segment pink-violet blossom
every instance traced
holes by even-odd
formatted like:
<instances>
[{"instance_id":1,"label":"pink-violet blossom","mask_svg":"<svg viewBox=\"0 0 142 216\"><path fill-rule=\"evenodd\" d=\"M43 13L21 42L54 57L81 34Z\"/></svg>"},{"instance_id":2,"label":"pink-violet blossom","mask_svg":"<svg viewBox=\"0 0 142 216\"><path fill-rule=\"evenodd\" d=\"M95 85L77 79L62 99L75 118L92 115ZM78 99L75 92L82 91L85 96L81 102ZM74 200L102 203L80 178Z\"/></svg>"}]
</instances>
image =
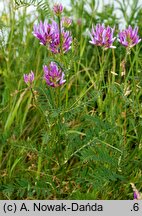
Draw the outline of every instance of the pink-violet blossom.
<instances>
[{"instance_id":1,"label":"pink-violet blossom","mask_svg":"<svg viewBox=\"0 0 142 216\"><path fill-rule=\"evenodd\" d=\"M140 42L141 40L138 35L138 27L135 27L133 30L132 28L129 24L129 27L126 29L120 32L119 31L118 38L119 36L118 40L122 45L126 47L131 48Z\"/></svg>"},{"instance_id":2,"label":"pink-violet blossom","mask_svg":"<svg viewBox=\"0 0 142 216\"><path fill-rule=\"evenodd\" d=\"M24 81L27 85L31 85L34 80L34 72L32 71L28 74L24 74Z\"/></svg>"},{"instance_id":3,"label":"pink-violet blossom","mask_svg":"<svg viewBox=\"0 0 142 216\"><path fill-rule=\"evenodd\" d=\"M108 25L106 28L104 24L100 25L102 24L97 24L95 28L92 25L92 32L90 33L91 41L89 41L90 43L95 45L97 46L101 46L105 48L106 49L111 48L115 48L117 47L113 46L113 43L116 37L113 37L114 32L114 28L109 27Z\"/></svg>"},{"instance_id":4,"label":"pink-violet blossom","mask_svg":"<svg viewBox=\"0 0 142 216\"><path fill-rule=\"evenodd\" d=\"M64 78L65 74L63 73L61 68L59 68L55 62L51 62L49 66L45 65L43 66L44 74L44 78L48 86L55 87L57 87L62 85L67 81Z\"/></svg>"},{"instance_id":5,"label":"pink-violet blossom","mask_svg":"<svg viewBox=\"0 0 142 216\"><path fill-rule=\"evenodd\" d=\"M60 3L56 3L55 5L54 3L53 9L54 13L58 16L63 12L63 8L64 9L62 4Z\"/></svg>"},{"instance_id":6,"label":"pink-violet blossom","mask_svg":"<svg viewBox=\"0 0 142 216\"><path fill-rule=\"evenodd\" d=\"M65 31L63 27L61 29L61 36L60 33L59 28L57 23L53 20L52 23L47 23L45 20L43 24L42 21L41 21L39 25L34 25L34 28L33 35L40 40L40 44L41 44L48 47L49 50L55 54L61 52L61 45L60 36L62 39L62 50L65 54L68 50L70 50L72 42L72 36L71 36L69 31Z\"/></svg>"},{"instance_id":7,"label":"pink-violet blossom","mask_svg":"<svg viewBox=\"0 0 142 216\"><path fill-rule=\"evenodd\" d=\"M43 24L41 20L39 24L40 25L34 25L34 28L33 35L40 40L40 44L43 45L45 45L49 43L49 44L51 43L53 38L54 38L55 33L58 32L58 26L56 22L54 21L53 20L51 24L46 22L45 20Z\"/></svg>"},{"instance_id":8,"label":"pink-violet blossom","mask_svg":"<svg viewBox=\"0 0 142 216\"><path fill-rule=\"evenodd\" d=\"M68 28L72 23L72 19L68 17L63 17L61 21L61 25L66 28Z\"/></svg>"}]
</instances>

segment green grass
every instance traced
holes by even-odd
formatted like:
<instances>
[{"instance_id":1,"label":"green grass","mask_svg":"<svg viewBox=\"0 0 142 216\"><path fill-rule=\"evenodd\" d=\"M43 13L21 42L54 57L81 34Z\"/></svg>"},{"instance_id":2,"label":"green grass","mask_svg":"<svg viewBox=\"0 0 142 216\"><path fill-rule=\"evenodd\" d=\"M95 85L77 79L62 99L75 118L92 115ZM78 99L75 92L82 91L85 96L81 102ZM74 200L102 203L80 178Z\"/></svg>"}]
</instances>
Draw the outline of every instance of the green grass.
<instances>
[{"instance_id":1,"label":"green grass","mask_svg":"<svg viewBox=\"0 0 142 216\"><path fill-rule=\"evenodd\" d=\"M45 47L40 45L38 40L32 35L33 25L36 21L47 19L54 16L47 1L38 2L29 0L30 5L34 3L36 10L36 16L27 13L28 5L20 3L16 5L10 0L0 15L0 29L1 33L0 40L1 45L0 54L0 199L115 199L133 199L133 193L130 183L134 183L140 192L142 189L142 93L142 42L133 47L125 65L125 76L121 76L124 69L122 63L126 54L126 49L115 40L116 49L110 49L103 52L101 47L97 47L89 44L90 37L85 34L87 28L91 31L92 24L101 23L109 24L112 28L115 24L117 34L120 21L116 16L114 5L107 5L98 13L96 1L71 1L72 6L70 11L63 11L68 16L73 16L73 23L70 28L73 38L72 50L63 56L50 54ZM62 66L66 75L66 83L60 88L49 88L43 80L43 64L48 64L52 59ZM126 13L126 4L120 4L120 8L127 25L139 24L139 34L142 38L142 25L141 21L142 7L137 8L137 1L133 1L129 18ZM23 74L31 71L35 71L35 80L33 88L33 94L23 81ZM90 8L91 12L86 11L84 7L85 2ZM76 23L81 19L81 25Z\"/></svg>"}]
</instances>

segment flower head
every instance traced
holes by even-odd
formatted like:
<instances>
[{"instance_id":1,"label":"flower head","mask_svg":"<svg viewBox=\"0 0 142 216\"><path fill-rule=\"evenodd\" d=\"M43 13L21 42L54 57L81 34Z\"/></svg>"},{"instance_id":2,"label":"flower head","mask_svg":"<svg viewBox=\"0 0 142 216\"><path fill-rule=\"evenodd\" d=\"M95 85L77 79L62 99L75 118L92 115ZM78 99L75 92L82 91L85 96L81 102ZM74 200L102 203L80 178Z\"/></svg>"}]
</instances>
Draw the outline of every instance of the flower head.
<instances>
[{"instance_id":1,"label":"flower head","mask_svg":"<svg viewBox=\"0 0 142 216\"><path fill-rule=\"evenodd\" d=\"M32 70L29 74L24 74L24 81L27 85L31 85L34 80L34 74Z\"/></svg>"},{"instance_id":2,"label":"flower head","mask_svg":"<svg viewBox=\"0 0 142 216\"><path fill-rule=\"evenodd\" d=\"M126 47L131 48L140 42L141 40L138 35L138 27L135 27L133 30L132 28L129 24L129 27L126 29L120 32L119 31L118 38L119 36L118 40L122 45Z\"/></svg>"},{"instance_id":3,"label":"flower head","mask_svg":"<svg viewBox=\"0 0 142 216\"><path fill-rule=\"evenodd\" d=\"M48 86L55 87L57 87L64 84L67 81L64 78L65 74L63 73L61 68L58 68L57 64L55 62L51 62L49 66L44 65L43 67L44 73L44 78Z\"/></svg>"},{"instance_id":4,"label":"flower head","mask_svg":"<svg viewBox=\"0 0 142 216\"><path fill-rule=\"evenodd\" d=\"M63 12L63 5L58 3L56 3L55 5L54 3L53 9L54 13L58 16Z\"/></svg>"},{"instance_id":5,"label":"flower head","mask_svg":"<svg viewBox=\"0 0 142 216\"><path fill-rule=\"evenodd\" d=\"M54 21L53 20L51 24L50 24L45 21L44 22L43 24L41 20L39 25L34 25L34 28L33 35L40 40L40 44L45 45L48 43L51 43L55 33L58 32L58 26L56 22Z\"/></svg>"},{"instance_id":6,"label":"flower head","mask_svg":"<svg viewBox=\"0 0 142 216\"><path fill-rule=\"evenodd\" d=\"M72 39L72 37L70 35L70 33L71 32L62 30L61 35L62 33L62 49L65 54L71 47ZM52 52L55 54L58 53L60 53L61 49L60 51L60 37L59 33L56 33L54 36L54 38L51 43L50 42L49 48L51 51Z\"/></svg>"},{"instance_id":7,"label":"flower head","mask_svg":"<svg viewBox=\"0 0 142 216\"><path fill-rule=\"evenodd\" d=\"M64 27L68 28L72 23L72 19L71 19L68 17L63 17L61 21L63 27Z\"/></svg>"},{"instance_id":8,"label":"flower head","mask_svg":"<svg viewBox=\"0 0 142 216\"><path fill-rule=\"evenodd\" d=\"M59 49L61 48L60 41L60 34L58 24L53 20L51 24L50 24L45 21L43 24L41 21L39 25L34 25L34 28L33 35L40 40L40 44L41 44L48 47L49 50L55 54L58 53L60 53L61 50ZM62 49L65 54L71 47L72 39L72 38L69 31L65 31L62 27L61 31L62 39Z\"/></svg>"},{"instance_id":9,"label":"flower head","mask_svg":"<svg viewBox=\"0 0 142 216\"><path fill-rule=\"evenodd\" d=\"M92 34L90 34L91 40L90 42L89 40L90 43L95 45L97 46L101 46L105 48L105 49L110 48L115 48L115 46L112 46L113 43L115 39L115 37L113 37L114 30L115 29L108 26L106 28L103 23L101 26L101 24L97 24L94 30L94 27L92 27Z\"/></svg>"}]
</instances>

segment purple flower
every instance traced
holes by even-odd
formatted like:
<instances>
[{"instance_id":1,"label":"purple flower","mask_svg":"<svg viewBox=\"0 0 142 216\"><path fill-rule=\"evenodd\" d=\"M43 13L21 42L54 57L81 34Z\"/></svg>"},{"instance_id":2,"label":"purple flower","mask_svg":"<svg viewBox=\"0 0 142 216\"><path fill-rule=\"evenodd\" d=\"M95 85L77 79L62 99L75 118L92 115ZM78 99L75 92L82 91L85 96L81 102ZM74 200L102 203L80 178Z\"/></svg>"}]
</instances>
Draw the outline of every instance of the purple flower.
<instances>
[{"instance_id":1,"label":"purple flower","mask_svg":"<svg viewBox=\"0 0 142 216\"><path fill-rule=\"evenodd\" d=\"M63 5L58 3L56 3L55 5L54 3L53 9L54 13L58 16L63 12Z\"/></svg>"},{"instance_id":2,"label":"purple flower","mask_svg":"<svg viewBox=\"0 0 142 216\"><path fill-rule=\"evenodd\" d=\"M71 19L68 17L63 17L61 21L62 26L68 28L72 23L72 19Z\"/></svg>"},{"instance_id":3,"label":"purple flower","mask_svg":"<svg viewBox=\"0 0 142 216\"><path fill-rule=\"evenodd\" d=\"M72 38L70 35L70 32L68 31L64 31L62 32L63 42L63 51L65 52L71 48Z\"/></svg>"},{"instance_id":4,"label":"purple flower","mask_svg":"<svg viewBox=\"0 0 142 216\"><path fill-rule=\"evenodd\" d=\"M62 36L62 49L65 54L71 47L72 39L72 37L70 36L70 32L68 31L63 31L61 32ZM49 48L54 54L59 53L60 53L60 37L59 33L56 33L54 36L54 41L53 39L52 44L51 42Z\"/></svg>"},{"instance_id":5,"label":"purple flower","mask_svg":"<svg viewBox=\"0 0 142 216\"><path fill-rule=\"evenodd\" d=\"M51 62L49 66L44 65L43 67L44 73L44 78L48 86L55 87L57 87L64 84L67 81L64 78L65 74L63 73L61 68L58 68L57 64L55 62Z\"/></svg>"},{"instance_id":6,"label":"purple flower","mask_svg":"<svg viewBox=\"0 0 142 216\"><path fill-rule=\"evenodd\" d=\"M51 43L54 36L55 32L58 32L58 26L56 22L54 21L52 21L52 24L50 24L45 21L44 22L43 24L41 20L39 25L34 25L34 28L33 35L40 40L40 44L45 45L48 43Z\"/></svg>"},{"instance_id":7,"label":"purple flower","mask_svg":"<svg viewBox=\"0 0 142 216\"><path fill-rule=\"evenodd\" d=\"M60 51L61 46L60 41L60 35L58 25L55 21L51 21L53 22L50 24L45 21L43 24L41 21L39 25L34 25L34 28L33 35L40 40L40 44L47 46L49 50L55 54L58 53L60 53L61 49ZM70 48L71 48L72 38L69 31L64 31L63 27L61 30L62 44L62 49L65 54Z\"/></svg>"},{"instance_id":8,"label":"purple flower","mask_svg":"<svg viewBox=\"0 0 142 216\"><path fill-rule=\"evenodd\" d=\"M32 70L31 73L28 74L24 74L24 81L27 85L31 85L34 80L34 74Z\"/></svg>"},{"instance_id":9,"label":"purple flower","mask_svg":"<svg viewBox=\"0 0 142 216\"><path fill-rule=\"evenodd\" d=\"M68 31L63 31L61 32L62 38L62 49L65 54L71 47L72 39L72 37L70 36L70 32ZM59 33L56 33L54 36L54 41L53 39L49 46L49 48L51 51L52 52L55 54L58 53L60 53L61 49L60 51L60 37Z\"/></svg>"},{"instance_id":10,"label":"purple flower","mask_svg":"<svg viewBox=\"0 0 142 216\"><path fill-rule=\"evenodd\" d=\"M118 36L119 36L118 40L122 45L126 47L131 48L137 44L142 40L140 38L139 40L138 31L138 27L135 27L133 30L132 28L129 24L129 27L126 29L120 32L119 32Z\"/></svg>"},{"instance_id":11,"label":"purple flower","mask_svg":"<svg viewBox=\"0 0 142 216\"><path fill-rule=\"evenodd\" d=\"M112 45L116 37L113 37L114 30L115 29L108 26L106 28L104 24L100 25L102 24L97 24L95 28L95 30L93 26L92 27L92 34L90 34L91 40L90 42L89 40L90 43L95 45L97 46L101 46L105 48L105 49L110 48L115 48L117 47L113 46Z\"/></svg>"}]
</instances>

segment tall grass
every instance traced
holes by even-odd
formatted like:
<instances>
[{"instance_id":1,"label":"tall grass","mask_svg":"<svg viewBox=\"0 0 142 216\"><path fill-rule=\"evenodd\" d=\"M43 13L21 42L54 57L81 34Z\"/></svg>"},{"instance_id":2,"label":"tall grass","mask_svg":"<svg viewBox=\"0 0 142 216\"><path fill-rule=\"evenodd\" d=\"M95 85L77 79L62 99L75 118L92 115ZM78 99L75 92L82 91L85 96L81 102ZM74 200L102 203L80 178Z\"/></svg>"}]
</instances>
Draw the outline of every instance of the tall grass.
<instances>
[{"instance_id":1,"label":"tall grass","mask_svg":"<svg viewBox=\"0 0 142 216\"><path fill-rule=\"evenodd\" d=\"M115 35L119 30L120 21L115 14L114 5L105 5L101 12L97 12L97 1L71 1L71 11L64 10L64 14L73 17L73 23L70 28L73 38L72 50L68 53L61 57L56 56L47 51L32 34L34 22L47 19L53 16L50 4L46 1L8 1L0 15L1 42L0 57L0 180L0 199L124 199L133 199L133 194L130 183L135 183L138 189L142 190L141 162L142 154L142 78L141 74L142 66L142 42L132 48L131 53L126 56L126 49L116 41L115 44L117 48L104 51L100 47L92 46L89 42L90 38L87 29L91 30L92 24L103 23L115 26ZM47 64L52 60L56 61L64 70L66 77L66 84L59 88L49 88L43 80L43 72L42 65ZM127 16L126 11L127 5L118 1L121 12L126 22L126 26L139 24L139 34L142 38L141 7L137 8L138 2L134 0L131 6L131 16ZM31 71L35 71L35 80L33 88L33 94L23 81L23 74ZM36 9L36 16L27 13L29 5L34 5ZM86 4L90 11L85 8Z\"/></svg>"}]
</instances>

